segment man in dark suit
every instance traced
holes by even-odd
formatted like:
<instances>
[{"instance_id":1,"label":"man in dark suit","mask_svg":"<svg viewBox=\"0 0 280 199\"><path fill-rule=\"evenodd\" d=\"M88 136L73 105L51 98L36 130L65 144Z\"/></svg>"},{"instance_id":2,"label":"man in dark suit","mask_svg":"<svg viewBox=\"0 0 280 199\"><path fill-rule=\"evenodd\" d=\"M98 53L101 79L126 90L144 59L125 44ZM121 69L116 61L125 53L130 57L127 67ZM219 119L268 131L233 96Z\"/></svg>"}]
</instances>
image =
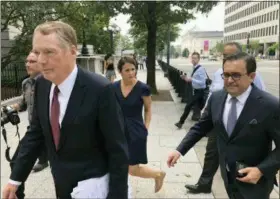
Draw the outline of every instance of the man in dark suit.
<instances>
[{"instance_id":1,"label":"man in dark suit","mask_svg":"<svg viewBox=\"0 0 280 199\"><path fill-rule=\"evenodd\" d=\"M35 101L34 110L30 128L22 140L18 156L11 174L9 182L4 189L3 198L14 198L18 185L27 178L44 144L47 146L51 170L54 180L57 198L70 199L73 191L80 181L91 180L85 182L90 183L94 182L86 192L94 193L96 197L116 198L127 199L128 195L128 151L124 128L123 117L113 89L109 81L103 77L86 71L76 66L77 39L74 29L68 24L57 21L43 23L35 28L33 39L33 51L38 57L38 63L42 68L43 77L36 80Z\"/></svg>"},{"instance_id":2,"label":"man in dark suit","mask_svg":"<svg viewBox=\"0 0 280 199\"><path fill-rule=\"evenodd\" d=\"M184 186L188 189L189 193L211 193L211 189L214 177L218 169L219 165L219 159L216 138L216 133L211 132L207 135L208 137L207 143L206 150L202 172L196 184L187 184ZM224 81L222 78L223 68L221 67L214 74L212 83L210 88L210 92L208 97L214 92L223 89L224 85ZM224 43L223 56L225 57L234 54L242 52L242 47L239 43L235 42ZM254 79L254 85L260 89L265 91L265 86L259 73L256 73L256 77Z\"/></svg>"},{"instance_id":3,"label":"man in dark suit","mask_svg":"<svg viewBox=\"0 0 280 199\"><path fill-rule=\"evenodd\" d=\"M244 53L239 53L225 58L223 68L224 89L213 93L208 100L207 106L200 120L191 128L175 151L169 155L167 163L169 167L174 165L181 156L186 154L199 140L212 130L217 134L217 142L219 154L219 161L223 180L230 199L268 199L273 187L277 170L280 168L280 142L279 99L278 99L266 92L262 91L252 84L255 77L256 63L255 58ZM272 151L272 141L275 142L276 148Z\"/></svg>"}]
</instances>

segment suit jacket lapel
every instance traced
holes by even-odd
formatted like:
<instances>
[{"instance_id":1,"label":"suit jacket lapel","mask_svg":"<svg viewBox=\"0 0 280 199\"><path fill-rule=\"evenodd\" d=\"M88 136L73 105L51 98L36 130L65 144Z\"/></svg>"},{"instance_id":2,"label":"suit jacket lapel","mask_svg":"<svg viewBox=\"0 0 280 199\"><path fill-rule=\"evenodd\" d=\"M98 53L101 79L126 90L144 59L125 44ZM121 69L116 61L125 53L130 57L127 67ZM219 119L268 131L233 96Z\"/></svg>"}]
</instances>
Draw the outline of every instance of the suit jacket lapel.
<instances>
[{"instance_id":1,"label":"suit jacket lapel","mask_svg":"<svg viewBox=\"0 0 280 199\"><path fill-rule=\"evenodd\" d=\"M58 148L58 151L63 146L63 142L64 143L67 136L67 132L65 132L64 127L73 122L76 116L77 116L80 109L80 107L83 103L84 96L85 92L85 88L82 79L83 78L82 75L83 71L79 68L78 67L78 72L76 80L71 94L69 99L65 114L61 124L60 136L60 140Z\"/></svg>"},{"instance_id":2,"label":"suit jacket lapel","mask_svg":"<svg viewBox=\"0 0 280 199\"><path fill-rule=\"evenodd\" d=\"M260 103L260 99L261 97L259 94L258 89L254 86L252 86L252 88L251 92L248 97L248 98L245 103L242 111L241 112L239 117L236 123L236 125L230 137L231 140L238 136L239 134L239 133L244 126L250 122L250 120L254 119L254 118L260 110L258 104Z\"/></svg>"},{"instance_id":3,"label":"suit jacket lapel","mask_svg":"<svg viewBox=\"0 0 280 199\"><path fill-rule=\"evenodd\" d=\"M220 101L217 100L218 104L219 103L217 112L219 115L219 120L218 120L220 123L221 129L221 133L222 135L226 140L229 139L228 134L227 134L225 126L224 127L223 116L224 108L227 96L227 92L224 90L219 97ZM216 112L214 109L214 113Z\"/></svg>"},{"instance_id":4,"label":"suit jacket lapel","mask_svg":"<svg viewBox=\"0 0 280 199\"><path fill-rule=\"evenodd\" d=\"M51 87L52 83L50 81L46 80L45 90L44 88L43 90L48 92L44 92L44 94L42 100L42 114L43 112L44 120L42 121L46 121L46 124L45 124L47 128L45 132L50 139L51 140L52 148L55 149L55 145L53 139L52 131L50 121L50 101L49 99Z\"/></svg>"}]
</instances>

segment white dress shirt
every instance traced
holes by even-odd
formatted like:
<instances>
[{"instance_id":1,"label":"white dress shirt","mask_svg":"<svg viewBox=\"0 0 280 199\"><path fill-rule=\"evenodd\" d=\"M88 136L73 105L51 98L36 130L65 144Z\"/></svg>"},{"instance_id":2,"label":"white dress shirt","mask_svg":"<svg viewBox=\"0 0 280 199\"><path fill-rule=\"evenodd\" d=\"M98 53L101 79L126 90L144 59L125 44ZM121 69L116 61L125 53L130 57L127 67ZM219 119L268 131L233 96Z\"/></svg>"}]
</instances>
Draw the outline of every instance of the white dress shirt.
<instances>
[{"instance_id":1,"label":"white dress shirt","mask_svg":"<svg viewBox=\"0 0 280 199\"><path fill-rule=\"evenodd\" d=\"M58 86L59 91L58 95L58 99L60 108L59 121L60 127L64 117L69 100L75 83L77 75L78 69L76 65L75 67L68 77L59 85ZM53 83L51 87L49 98L50 103L49 104L49 112L50 110L49 116L51 116L51 108L53 96L53 92L56 85Z\"/></svg>"},{"instance_id":2,"label":"white dress shirt","mask_svg":"<svg viewBox=\"0 0 280 199\"><path fill-rule=\"evenodd\" d=\"M72 90L74 86L77 75L78 69L76 65L73 70L63 82L59 85L58 84L59 91L58 96L58 100L60 105L60 109L59 122L61 126L61 123L65 114L67 106ZM51 103L52 105L53 91L55 86L54 82L51 86L50 94L49 97L50 103L49 111L51 111ZM21 185L22 182L15 181L10 179L9 182L10 184L17 185ZM50 113L49 115L51 116L51 112Z\"/></svg>"},{"instance_id":3,"label":"white dress shirt","mask_svg":"<svg viewBox=\"0 0 280 199\"><path fill-rule=\"evenodd\" d=\"M252 86L250 85L247 90L237 97L236 96L237 101L236 105L237 115L237 119L238 119L248 98L252 89ZM228 116L231 106L232 101L231 100L232 96L228 94L224 107L223 118L223 122L225 127L227 126Z\"/></svg>"}]
</instances>

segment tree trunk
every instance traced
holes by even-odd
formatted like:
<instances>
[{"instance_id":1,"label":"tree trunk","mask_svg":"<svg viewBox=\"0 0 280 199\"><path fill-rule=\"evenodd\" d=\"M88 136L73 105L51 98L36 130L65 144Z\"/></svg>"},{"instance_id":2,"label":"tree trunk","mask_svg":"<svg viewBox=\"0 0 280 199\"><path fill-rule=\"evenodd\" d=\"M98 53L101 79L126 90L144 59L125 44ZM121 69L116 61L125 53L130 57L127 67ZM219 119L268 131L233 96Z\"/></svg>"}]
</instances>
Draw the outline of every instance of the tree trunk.
<instances>
[{"instance_id":1,"label":"tree trunk","mask_svg":"<svg viewBox=\"0 0 280 199\"><path fill-rule=\"evenodd\" d=\"M156 59L155 55L156 51L156 33L157 29L156 16L156 1L149 1L151 2L147 2L148 8L148 20L146 25L147 25L148 32L147 47L147 58L148 56L147 63L147 84L150 86L152 94L158 94L156 83L155 63Z\"/></svg>"}]
</instances>

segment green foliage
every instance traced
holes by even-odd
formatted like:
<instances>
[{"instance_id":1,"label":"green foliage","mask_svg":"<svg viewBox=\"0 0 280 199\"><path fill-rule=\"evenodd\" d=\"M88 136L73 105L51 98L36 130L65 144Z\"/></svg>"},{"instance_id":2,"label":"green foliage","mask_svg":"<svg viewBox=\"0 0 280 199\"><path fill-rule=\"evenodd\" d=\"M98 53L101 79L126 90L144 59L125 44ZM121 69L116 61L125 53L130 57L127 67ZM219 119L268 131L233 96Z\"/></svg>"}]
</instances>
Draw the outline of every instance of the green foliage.
<instances>
[{"instance_id":1,"label":"green foliage","mask_svg":"<svg viewBox=\"0 0 280 199\"><path fill-rule=\"evenodd\" d=\"M130 14L130 19L129 21L134 29L141 30L146 30L146 32L141 32L141 35L134 34L134 36L137 36L135 40L135 47L144 50L143 44L145 41L143 37L147 36L146 43L146 47L148 59L148 69L147 82L150 86L153 93L157 93L155 81L155 58L156 52L164 47L164 42L160 44L157 38L159 36L160 28L166 26L166 24L170 24L170 26L180 23L185 23L189 20L194 19L194 12L208 13L218 2L200 1L194 2L196 1L126 1L122 2L113 2L107 3L109 9L112 12L127 14Z\"/></svg>"},{"instance_id":2,"label":"green foliage","mask_svg":"<svg viewBox=\"0 0 280 199\"><path fill-rule=\"evenodd\" d=\"M259 49L260 47L259 41L257 40L252 40L249 42L250 48L251 49L254 51Z\"/></svg>"},{"instance_id":3,"label":"green foliage","mask_svg":"<svg viewBox=\"0 0 280 199\"><path fill-rule=\"evenodd\" d=\"M94 45L94 49L100 49L100 51L107 51L110 47L110 40L109 33L103 31L103 27L108 26L110 15L106 5L98 2L88 2L84 1L80 2L72 2L52 1L48 2L44 1L10 1L10 2L1 2L1 32L7 31L9 26L13 26L19 30L20 34L14 38L13 45L9 53L1 58L2 67L4 67L10 63L21 58L23 60L32 48L32 37L33 31L38 24L50 20L61 20L67 22L73 26L77 33L78 43L83 43L83 30L85 30L86 42L88 44Z\"/></svg>"},{"instance_id":4,"label":"green foliage","mask_svg":"<svg viewBox=\"0 0 280 199\"><path fill-rule=\"evenodd\" d=\"M279 42L275 43L271 46L268 48L273 51L279 50L279 43L277 43Z\"/></svg>"},{"instance_id":5,"label":"green foliage","mask_svg":"<svg viewBox=\"0 0 280 199\"><path fill-rule=\"evenodd\" d=\"M120 44L121 45L123 50L129 49L133 49L134 48L133 46L133 42L132 42L130 37L127 35L123 35L119 33L115 36L114 41L115 39L115 44L116 46Z\"/></svg>"},{"instance_id":6,"label":"green foliage","mask_svg":"<svg viewBox=\"0 0 280 199\"><path fill-rule=\"evenodd\" d=\"M140 27L132 26L129 32L132 36L134 40L134 48L144 53L145 55L147 52L147 46L148 32L146 28L142 29ZM156 54L158 54L162 51L164 50L165 45L167 45L168 37L168 25L166 24L164 24L159 27L158 28L156 36ZM170 28L170 42L175 41L179 34L180 29L179 28L177 25L172 25Z\"/></svg>"}]
</instances>

